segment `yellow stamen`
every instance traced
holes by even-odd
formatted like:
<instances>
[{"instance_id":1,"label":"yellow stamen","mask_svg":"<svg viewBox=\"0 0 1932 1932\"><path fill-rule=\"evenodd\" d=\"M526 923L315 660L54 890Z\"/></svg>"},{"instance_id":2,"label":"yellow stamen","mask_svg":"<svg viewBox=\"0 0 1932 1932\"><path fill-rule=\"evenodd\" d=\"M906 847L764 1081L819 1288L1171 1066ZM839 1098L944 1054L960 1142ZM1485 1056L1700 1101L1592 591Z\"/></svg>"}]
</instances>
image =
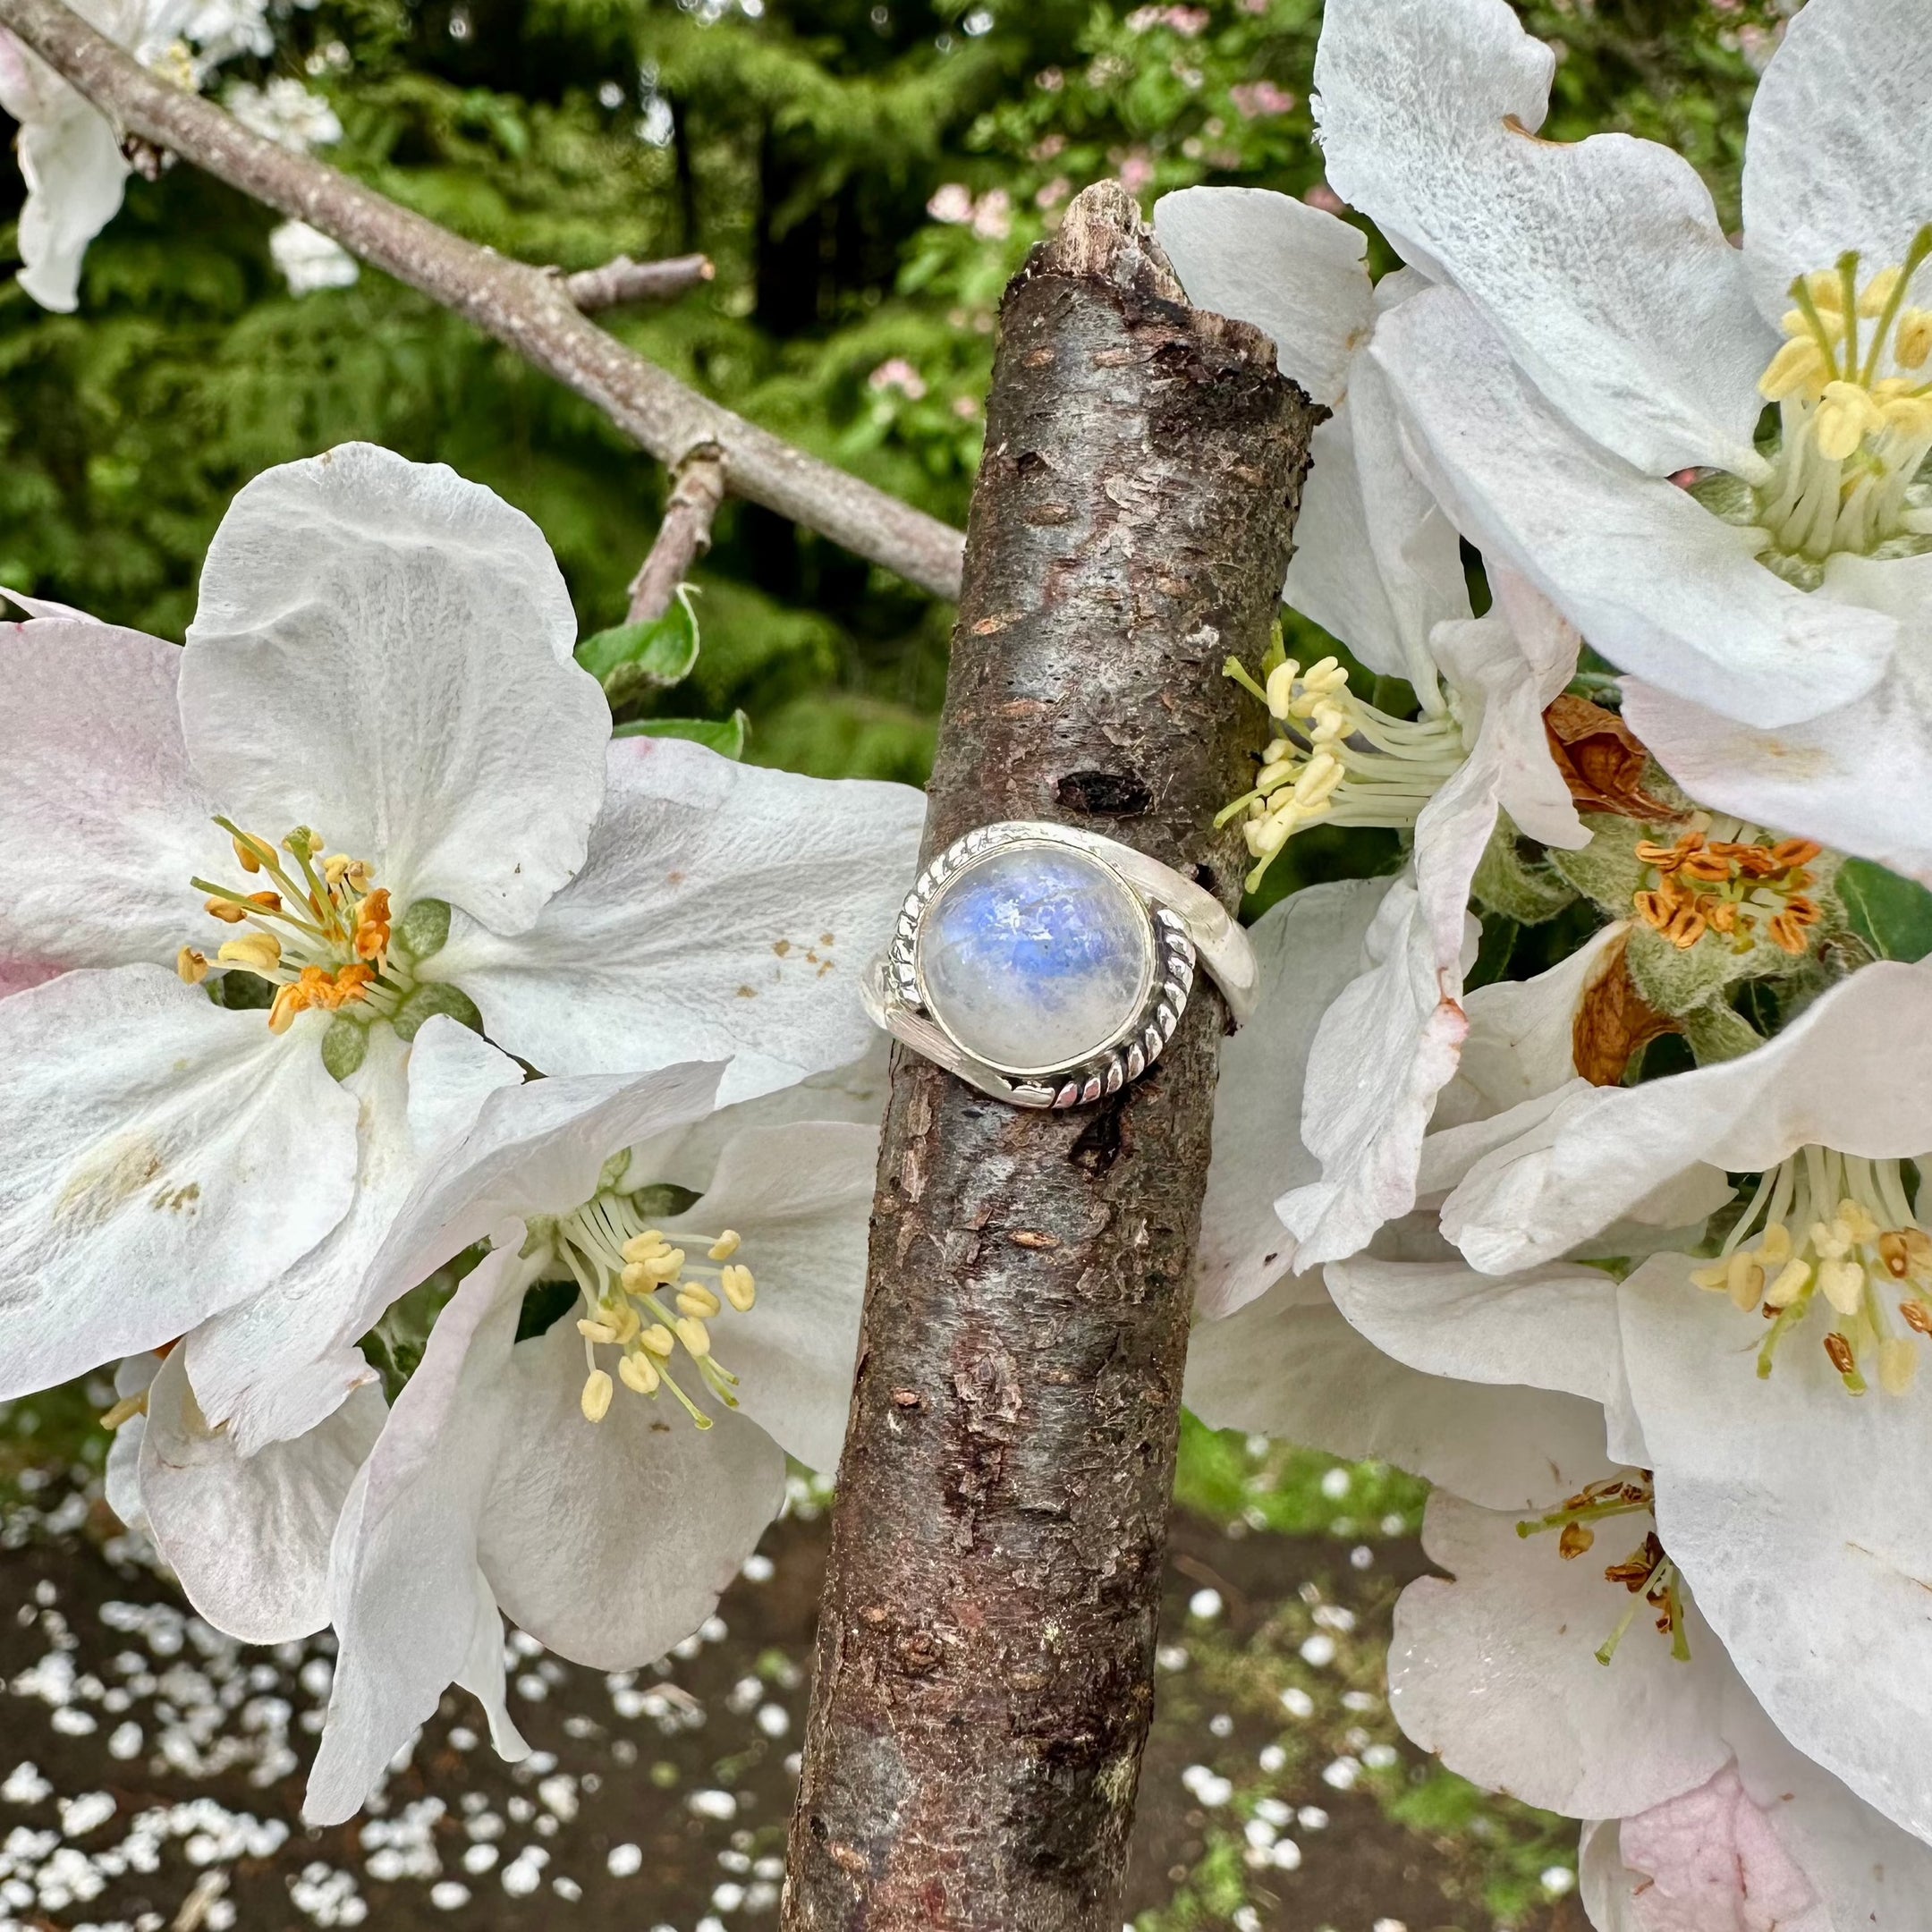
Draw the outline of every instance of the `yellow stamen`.
<instances>
[{"instance_id":1,"label":"yellow stamen","mask_svg":"<svg viewBox=\"0 0 1932 1932\"><path fill-rule=\"evenodd\" d=\"M209 970L209 962L204 954L192 947L183 945L177 953L176 969L178 976L183 983L191 985L199 984L205 980Z\"/></svg>"},{"instance_id":2,"label":"yellow stamen","mask_svg":"<svg viewBox=\"0 0 1932 1932\"><path fill-rule=\"evenodd\" d=\"M676 1338L694 1359L702 1360L709 1354L711 1346L709 1334L703 1322L695 1317L684 1316L675 1323Z\"/></svg>"},{"instance_id":3,"label":"yellow stamen","mask_svg":"<svg viewBox=\"0 0 1932 1932\"><path fill-rule=\"evenodd\" d=\"M251 875L258 873L261 868L261 860L254 846L239 836L233 836L231 842L237 860L245 873Z\"/></svg>"},{"instance_id":4,"label":"yellow stamen","mask_svg":"<svg viewBox=\"0 0 1932 1932\"><path fill-rule=\"evenodd\" d=\"M614 1386L611 1377L602 1369L593 1369L587 1377L580 1397L580 1407L585 1419L594 1423L601 1421L608 1412L614 1394Z\"/></svg>"},{"instance_id":5,"label":"yellow stamen","mask_svg":"<svg viewBox=\"0 0 1932 1932\"><path fill-rule=\"evenodd\" d=\"M741 1313L750 1311L755 1302L755 1283L751 1271L744 1265L736 1264L726 1267L721 1273L720 1290L734 1309Z\"/></svg>"},{"instance_id":6,"label":"yellow stamen","mask_svg":"<svg viewBox=\"0 0 1932 1932\"><path fill-rule=\"evenodd\" d=\"M689 1282L681 1287L676 1297L676 1305L681 1312L689 1317L707 1318L716 1317L721 1310L722 1303L718 1296L699 1284Z\"/></svg>"},{"instance_id":7,"label":"yellow stamen","mask_svg":"<svg viewBox=\"0 0 1932 1932\"><path fill-rule=\"evenodd\" d=\"M708 1258L715 1261L725 1261L737 1252L741 1243L741 1238L736 1231L727 1229L708 1250Z\"/></svg>"},{"instance_id":8,"label":"yellow stamen","mask_svg":"<svg viewBox=\"0 0 1932 1932\"><path fill-rule=\"evenodd\" d=\"M224 943L218 950L217 958L221 963L237 966L264 976L272 975L280 965L282 954L281 943L272 933L257 932L239 939Z\"/></svg>"},{"instance_id":9,"label":"yellow stamen","mask_svg":"<svg viewBox=\"0 0 1932 1932\"><path fill-rule=\"evenodd\" d=\"M641 1347L663 1360L668 1360L675 1351L676 1340L669 1328L660 1323L656 1323L642 1330L637 1339Z\"/></svg>"},{"instance_id":10,"label":"yellow stamen","mask_svg":"<svg viewBox=\"0 0 1932 1932\"><path fill-rule=\"evenodd\" d=\"M648 1355L641 1353L627 1353L621 1359L617 1374L628 1387L642 1395L654 1395L663 1382L660 1372Z\"/></svg>"}]
</instances>

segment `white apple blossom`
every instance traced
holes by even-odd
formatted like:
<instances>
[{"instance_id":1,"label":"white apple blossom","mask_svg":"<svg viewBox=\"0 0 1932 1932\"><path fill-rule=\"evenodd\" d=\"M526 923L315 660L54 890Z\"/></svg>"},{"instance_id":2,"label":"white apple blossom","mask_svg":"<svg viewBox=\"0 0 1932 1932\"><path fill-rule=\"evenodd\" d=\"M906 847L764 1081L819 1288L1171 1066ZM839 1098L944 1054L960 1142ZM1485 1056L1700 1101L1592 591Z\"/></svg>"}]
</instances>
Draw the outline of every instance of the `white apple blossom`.
<instances>
[{"instance_id":1,"label":"white apple blossom","mask_svg":"<svg viewBox=\"0 0 1932 1932\"><path fill-rule=\"evenodd\" d=\"M306 1805L310 1819L328 1823L352 1814L451 1682L465 1682L497 1710L499 1743L517 1750L500 1723L500 1608L555 1651L603 1669L628 1668L656 1657L700 1623L783 1502L785 1450L822 1469L836 1462L857 1344L877 1140L877 1090L852 1109L875 1118L801 1118L795 1092L714 1113L720 1066L695 1062L633 1080L550 1080L492 1096L470 1138L401 1214L370 1279L377 1304L487 1234L491 1247L445 1307L350 1496L335 1534L328 1592L340 1645L332 1702ZM672 1174L699 1184L699 1197L681 1213L662 1216L649 1196ZM562 1276L566 1306L532 1320L526 1294Z\"/></svg>"},{"instance_id":2,"label":"white apple blossom","mask_svg":"<svg viewBox=\"0 0 1932 1932\"><path fill-rule=\"evenodd\" d=\"M1165 197L1157 207L1157 233L1197 302L1260 326L1275 340L1281 368L1334 412L1318 428L1284 600L1327 629L1374 671L1406 680L1419 696L1419 717L1394 719L1353 691L1336 660L1276 665L1253 691L1267 705L1275 732L1254 791L1237 802L1256 863L1251 886L1293 833L1312 822L1413 828L1412 865L1385 901L1353 980L1339 992L1312 1045L1300 1137L1320 1160L1320 1176L1280 1202L1301 1266L1353 1251L1412 1205L1415 1163L1436 1092L1453 1072L1465 1023L1460 1002L1470 942L1470 884L1502 811L1547 844L1578 846L1588 840L1549 752L1540 714L1573 675L1578 640L1548 604L1513 573L1496 572L1497 607L1480 620L1472 615L1455 530L1405 461L1387 385L1366 351L1419 279L1398 275L1370 288L1360 231L1294 199L1258 190L1195 189Z\"/></svg>"},{"instance_id":3,"label":"white apple blossom","mask_svg":"<svg viewBox=\"0 0 1932 1932\"><path fill-rule=\"evenodd\" d=\"M1606 656L1645 682L1632 720L1668 768L1707 804L1920 873L1932 864L1932 744L1921 724L1932 660L1932 505L1919 478L1931 444L1932 166L1919 132L1932 105L1932 58L1915 0L1810 0L1767 68L1750 115L1742 250L1729 245L1695 172L1665 148L1614 135L1567 145L1538 140L1555 59L1502 0L1336 0L1326 11L1316 74L1329 177L1437 287L1392 312L1370 350L1391 380L1425 470L1464 534L1537 584ZM1885 743L1884 804L1865 784L1868 747ZM1760 449L1753 430L1768 398L1782 412L1778 436Z\"/></svg>"},{"instance_id":4,"label":"white apple blossom","mask_svg":"<svg viewBox=\"0 0 1932 1932\"><path fill-rule=\"evenodd\" d=\"M1364 1256L1326 1271L1335 1301L1366 1336L1418 1370L1511 1385L1528 1383L1601 1402L1617 1455L1654 1473L1658 1531L1692 1597L1770 1718L1791 1741L1899 1826L1932 1840L1932 1791L1922 1774L1921 1741L1932 1718L1931 1615L1932 1520L1916 1490L1928 1445L1928 1409L1913 1376L1932 1290L1932 1241L1921 1225L1908 1165L1932 1140L1928 1105L1932 970L1880 962L1833 987L1773 1039L1741 1057L1624 1089L1565 1079L1557 1038L1580 979L1574 971L1487 992L1513 1012L1487 1055L1490 1103L1436 1133L1424 1155L1424 1190L1448 1188L1441 1225L1466 1256L1416 1265ZM1747 1177L1727 1225L1706 1243L1704 1221L1732 1199L1737 1175ZM1573 1260L1581 1252L1640 1261L1627 1278ZM1504 1072L1517 1040L1529 1046L1513 1074Z\"/></svg>"},{"instance_id":5,"label":"white apple blossom","mask_svg":"<svg viewBox=\"0 0 1932 1932\"><path fill-rule=\"evenodd\" d=\"M360 273L356 260L330 238L303 223L292 221L279 225L268 236L271 258L293 294L299 296L324 290L352 286Z\"/></svg>"},{"instance_id":6,"label":"white apple blossom","mask_svg":"<svg viewBox=\"0 0 1932 1932\"><path fill-rule=\"evenodd\" d=\"M1775 1926L1781 1932L1918 1932L1932 1874L1932 1849L1897 1828L1792 1748L1766 1717L1674 1575L1648 1511L1648 1481L1627 1470L1528 1522L1437 1490L1425 1517L1424 1550L1448 1576L1419 1579L1398 1599L1389 1665L1391 1709L1411 1739L1476 1783L1585 1820L1583 1898L1600 1932L1732 1932Z\"/></svg>"},{"instance_id":7,"label":"white apple blossom","mask_svg":"<svg viewBox=\"0 0 1932 1932\"><path fill-rule=\"evenodd\" d=\"M571 658L576 623L559 572L537 528L483 488L361 445L261 476L237 496L211 548L187 648L62 614L0 629L0 792L11 834L0 853L0 958L6 962L0 1048L13 1089L0 1140L0 1335L9 1394L191 1334L185 1368L203 1415L246 1452L305 1430L368 1374L341 1322L371 1251L428 1148L525 1062L550 1073L646 1069L701 1054L733 1055L733 1098L849 1060L870 1036L843 962L877 944L912 870L923 800L908 787L824 783L737 766L690 743L610 738L603 694ZM274 988L267 1013L216 1006L199 985L211 953ZM494 1045L431 1016L478 1011Z\"/></svg>"},{"instance_id":8,"label":"white apple blossom","mask_svg":"<svg viewBox=\"0 0 1932 1932\"><path fill-rule=\"evenodd\" d=\"M70 312L77 306L79 271L88 246L119 210L130 167L114 129L87 100L10 32L0 27L0 107L20 123L19 157L29 195L20 220L21 285L38 304L58 312ZM76 9L93 26L147 65L185 79L192 70L182 37L192 0L80 0Z\"/></svg>"}]
</instances>

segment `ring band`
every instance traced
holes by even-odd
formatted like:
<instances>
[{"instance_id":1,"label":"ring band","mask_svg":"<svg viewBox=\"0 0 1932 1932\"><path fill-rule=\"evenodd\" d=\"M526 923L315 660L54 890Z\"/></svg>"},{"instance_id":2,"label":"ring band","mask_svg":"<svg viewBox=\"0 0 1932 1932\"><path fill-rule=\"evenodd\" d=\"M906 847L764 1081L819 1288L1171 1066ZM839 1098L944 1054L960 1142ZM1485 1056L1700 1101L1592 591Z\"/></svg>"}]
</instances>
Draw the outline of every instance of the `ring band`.
<instances>
[{"instance_id":1,"label":"ring band","mask_svg":"<svg viewBox=\"0 0 1932 1932\"><path fill-rule=\"evenodd\" d=\"M1180 1023L1199 964L1215 979L1236 1026L1252 1013L1259 970L1247 936L1213 895L1162 862L1105 835L1043 821L1008 821L980 826L953 843L928 866L903 903L887 952L874 962L862 990L869 1016L894 1037L986 1093L1023 1108L1056 1109L1092 1103L1121 1090L1157 1060Z\"/></svg>"}]
</instances>

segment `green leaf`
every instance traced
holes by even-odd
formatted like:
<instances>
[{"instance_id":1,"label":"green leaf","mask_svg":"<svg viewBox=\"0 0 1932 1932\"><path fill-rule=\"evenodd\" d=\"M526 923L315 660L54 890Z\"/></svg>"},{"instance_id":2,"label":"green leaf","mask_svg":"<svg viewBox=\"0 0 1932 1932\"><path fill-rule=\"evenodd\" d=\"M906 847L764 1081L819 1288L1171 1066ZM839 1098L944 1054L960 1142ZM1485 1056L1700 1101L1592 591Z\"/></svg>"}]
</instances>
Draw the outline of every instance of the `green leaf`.
<instances>
[{"instance_id":1,"label":"green leaf","mask_svg":"<svg viewBox=\"0 0 1932 1932\"><path fill-rule=\"evenodd\" d=\"M208 996L213 1003L231 1010L262 1010L271 1006L276 989L275 983L241 969L233 969L210 978L207 984Z\"/></svg>"},{"instance_id":2,"label":"green leaf","mask_svg":"<svg viewBox=\"0 0 1932 1932\"><path fill-rule=\"evenodd\" d=\"M1852 929L1868 941L1880 958L1915 962L1932 953L1932 892L1869 860L1851 858L1840 866L1834 884Z\"/></svg>"},{"instance_id":3,"label":"green leaf","mask_svg":"<svg viewBox=\"0 0 1932 1932\"><path fill-rule=\"evenodd\" d=\"M674 718L651 718L631 721L615 727L613 735L617 738L645 736L681 739L701 743L727 758L736 759L742 756L750 722L742 710L737 710L730 719L721 721Z\"/></svg>"},{"instance_id":4,"label":"green leaf","mask_svg":"<svg viewBox=\"0 0 1932 1932\"><path fill-rule=\"evenodd\" d=\"M688 676L696 665L699 650L699 629L689 601L688 587L681 586L678 598L662 617L644 623L628 623L595 633L580 643L575 653L577 663L600 681L614 708L656 690L666 689Z\"/></svg>"}]
</instances>

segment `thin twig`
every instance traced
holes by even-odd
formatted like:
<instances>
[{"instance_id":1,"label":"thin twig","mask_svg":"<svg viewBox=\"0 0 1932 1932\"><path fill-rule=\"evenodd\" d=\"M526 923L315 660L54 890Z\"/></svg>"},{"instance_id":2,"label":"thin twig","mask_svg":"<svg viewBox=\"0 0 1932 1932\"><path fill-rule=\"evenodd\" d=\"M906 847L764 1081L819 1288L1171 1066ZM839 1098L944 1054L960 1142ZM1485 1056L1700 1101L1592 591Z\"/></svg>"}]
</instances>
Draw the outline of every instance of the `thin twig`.
<instances>
[{"instance_id":1,"label":"thin twig","mask_svg":"<svg viewBox=\"0 0 1932 1932\"><path fill-rule=\"evenodd\" d=\"M727 489L725 453L716 445L705 445L691 451L678 467L656 540L630 587L629 623L651 623L666 614L678 587L710 547L712 521Z\"/></svg>"},{"instance_id":2,"label":"thin twig","mask_svg":"<svg viewBox=\"0 0 1932 1932\"><path fill-rule=\"evenodd\" d=\"M647 361L578 312L560 278L469 242L311 157L287 152L246 129L214 105L151 75L59 0L0 0L0 21L84 95L122 131L164 148L270 207L332 237L350 252L432 297L589 399L649 453L674 467L699 445L715 444L727 453L733 490L943 597L958 596L962 544L960 532L734 415Z\"/></svg>"},{"instance_id":3,"label":"thin twig","mask_svg":"<svg viewBox=\"0 0 1932 1932\"><path fill-rule=\"evenodd\" d=\"M563 278L564 292L580 312L588 314L623 304L669 302L715 278L715 264L701 253L640 263L623 255L598 268L569 274Z\"/></svg>"}]
</instances>

